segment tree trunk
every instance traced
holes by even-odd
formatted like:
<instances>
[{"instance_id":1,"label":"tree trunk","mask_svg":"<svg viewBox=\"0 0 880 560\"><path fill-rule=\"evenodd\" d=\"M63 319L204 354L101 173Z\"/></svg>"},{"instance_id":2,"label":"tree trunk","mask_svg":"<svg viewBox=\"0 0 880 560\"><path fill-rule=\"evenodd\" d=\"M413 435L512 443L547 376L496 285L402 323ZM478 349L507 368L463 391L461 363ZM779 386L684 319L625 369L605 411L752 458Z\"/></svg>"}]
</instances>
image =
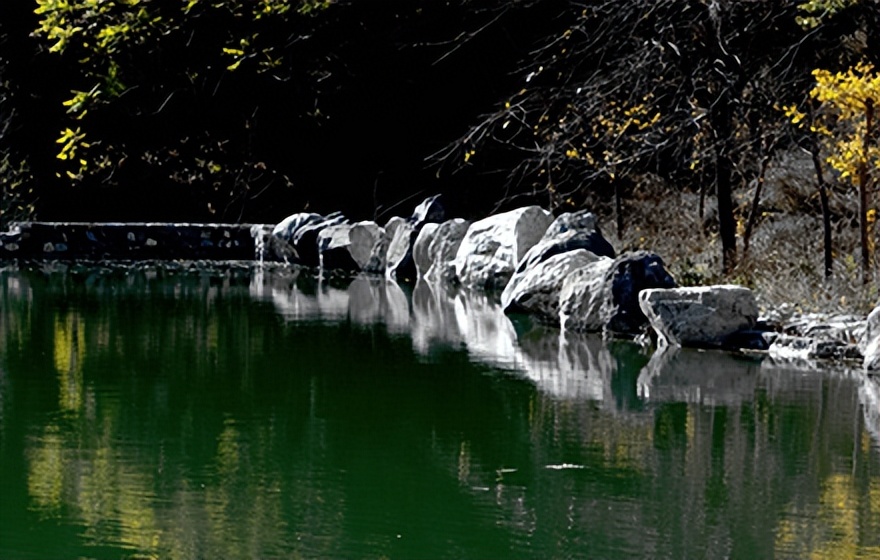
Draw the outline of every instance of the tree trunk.
<instances>
[{"instance_id":1,"label":"tree trunk","mask_svg":"<svg viewBox=\"0 0 880 560\"><path fill-rule=\"evenodd\" d=\"M619 179L614 180L614 190L615 212L617 234L618 240L622 239L624 227L622 192L621 180Z\"/></svg>"},{"instance_id":2,"label":"tree trunk","mask_svg":"<svg viewBox=\"0 0 880 560\"><path fill-rule=\"evenodd\" d=\"M718 211L720 235L722 246L723 270L724 274L731 274L737 263L736 234L736 225L733 212L732 191L732 166L726 150L722 149L717 153L716 162L716 195L718 203Z\"/></svg>"},{"instance_id":3,"label":"tree trunk","mask_svg":"<svg viewBox=\"0 0 880 560\"><path fill-rule=\"evenodd\" d=\"M756 181L756 188L752 203L748 221L743 236L743 240L744 248L743 253L744 257L748 253L752 231L756 222L759 209L761 195L766 175L766 170L770 161L770 156L764 156L761 160L759 174Z\"/></svg>"},{"instance_id":4,"label":"tree trunk","mask_svg":"<svg viewBox=\"0 0 880 560\"><path fill-rule=\"evenodd\" d=\"M817 178L817 183L819 192L822 211L823 231L824 273L826 278L831 277L833 268L832 253L832 237L830 211L829 200L822 167L819 151L819 143L814 141L811 146L810 150Z\"/></svg>"}]
</instances>

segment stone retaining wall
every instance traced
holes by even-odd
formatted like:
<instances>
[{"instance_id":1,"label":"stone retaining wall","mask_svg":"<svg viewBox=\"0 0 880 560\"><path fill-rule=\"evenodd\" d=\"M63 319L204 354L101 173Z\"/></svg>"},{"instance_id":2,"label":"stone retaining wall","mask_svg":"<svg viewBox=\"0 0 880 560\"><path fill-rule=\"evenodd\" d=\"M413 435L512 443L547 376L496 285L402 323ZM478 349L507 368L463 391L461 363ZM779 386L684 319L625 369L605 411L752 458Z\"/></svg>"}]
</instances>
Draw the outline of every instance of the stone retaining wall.
<instances>
[{"instance_id":1,"label":"stone retaining wall","mask_svg":"<svg viewBox=\"0 0 880 560\"><path fill-rule=\"evenodd\" d=\"M28 222L12 225L8 232L0 233L0 259L103 260L259 260L258 243L273 226L242 224L141 223Z\"/></svg>"}]
</instances>

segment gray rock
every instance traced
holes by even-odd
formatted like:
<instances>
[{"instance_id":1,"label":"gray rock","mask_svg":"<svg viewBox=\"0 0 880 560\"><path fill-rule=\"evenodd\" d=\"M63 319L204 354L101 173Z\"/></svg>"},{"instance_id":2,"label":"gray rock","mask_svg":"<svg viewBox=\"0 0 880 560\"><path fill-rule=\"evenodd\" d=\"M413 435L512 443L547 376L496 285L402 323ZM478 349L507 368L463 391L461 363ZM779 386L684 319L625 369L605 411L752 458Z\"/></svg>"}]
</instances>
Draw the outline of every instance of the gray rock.
<instances>
[{"instance_id":1,"label":"gray rock","mask_svg":"<svg viewBox=\"0 0 880 560\"><path fill-rule=\"evenodd\" d=\"M564 331L584 332L599 332L603 330L605 322L601 312L605 296L605 279L613 264L615 259L603 257L587 265L570 273L564 280L560 290L559 299L560 325Z\"/></svg>"},{"instance_id":2,"label":"gray rock","mask_svg":"<svg viewBox=\"0 0 880 560\"><path fill-rule=\"evenodd\" d=\"M435 223L428 223L423 226L419 232L413 244L413 259L416 270L417 278L423 278L433 261L430 251L430 247L435 238L439 225Z\"/></svg>"},{"instance_id":3,"label":"gray rock","mask_svg":"<svg viewBox=\"0 0 880 560\"><path fill-rule=\"evenodd\" d=\"M426 224L420 232L414 244L413 255L418 277L429 282L440 282L449 283L454 280L455 274L453 263L459 248L467 232L470 222L457 218L438 224Z\"/></svg>"},{"instance_id":4,"label":"gray rock","mask_svg":"<svg viewBox=\"0 0 880 560\"><path fill-rule=\"evenodd\" d=\"M573 273L566 280L560 293L560 322L564 330L584 332L603 332L614 335L633 336L640 334L648 322L639 305L638 295L642 290L652 288L675 288L675 281L667 271L661 258L654 253L638 251L623 254L612 260L605 258L595 264Z\"/></svg>"},{"instance_id":5,"label":"gray rock","mask_svg":"<svg viewBox=\"0 0 880 560\"><path fill-rule=\"evenodd\" d=\"M489 217L471 224L458 250L453 264L457 281L467 288L501 289L506 286L514 272L516 266L531 247L541 239L552 221L550 213L536 206L529 206Z\"/></svg>"},{"instance_id":6,"label":"gray rock","mask_svg":"<svg viewBox=\"0 0 880 560\"><path fill-rule=\"evenodd\" d=\"M596 261L599 257L584 249L577 249L552 256L528 268L524 271L515 273L501 295L501 303L505 313L522 312L531 314L542 322L555 325L559 323L560 292L564 282L571 272Z\"/></svg>"},{"instance_id":7,"label":"gray rock","mask_svg":"<svg viewBox=\"0 0 880 560\"><path fill-rule=\"evenodd\" d=\"M385 274L388 279L400 281L414 281L416 277L416 270L413 258L413 244L417 234L415 227L410 222L404 222L396 228L389 244L386 256L386 265Z\"/></svg>"},{"instance_id":8,"label":"gray rock","mask_svg":"<svg viewBox=\"0 0 880 560\"><path fill-rule=\"evenodd\" d=\"M863 365L865 370L869 372L875 372L880 371L880 304L868 316L865 332L862 344L862 352L864 356Z\"/></svg>"},{"instance_id":9,"label":"gray rock","mask_svg":"<svg viewBox=\"0 0 880 560\"><path fill-rule=\"evenodd\" d=\"M387 263L387 252L391 241L398 227L407 222L404 218L398 217L392 217L381 230L381 235L379 236L371 249L370 256L363 268L365 272L380 274L385 274Z\"/></svg>"},{"instance_id":10,"label":"gray rock","mask_svg":"<svg viewBox=\"0 0 880 560\"><path fill-rule=\"evenodd\" d=\"M739 331L752 329L758 318L758 308L753 292L745 287L733 285L718 285L715 286L667 289L649 289L641 291L639 295L640 308L658 335L658 346L688 346L710 348L722 348L726 338Z\"/></svg>"},{"instance_id":11,"label":"gray rock","mask_svg":"<svg viewBox=\"0 0 880 560\"><path fill-rule=\"evenodd\" d=\"M521 272L555 255L578 249L585 249L598 256L614 257L615 253L613 247L602 235L597 225L597 218L587 210L573 213L564 213L554 220L547 229L539 242L532 247L518 263L516 271Z\"/></svg>"}]
</instances>

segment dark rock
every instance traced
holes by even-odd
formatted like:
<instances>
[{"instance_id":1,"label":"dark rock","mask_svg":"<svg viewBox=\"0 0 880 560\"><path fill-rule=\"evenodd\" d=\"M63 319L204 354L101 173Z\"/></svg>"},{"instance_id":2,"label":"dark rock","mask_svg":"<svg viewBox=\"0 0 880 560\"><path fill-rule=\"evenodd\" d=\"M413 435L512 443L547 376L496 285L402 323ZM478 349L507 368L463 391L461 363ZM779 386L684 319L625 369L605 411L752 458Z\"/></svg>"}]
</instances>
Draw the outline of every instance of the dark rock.
<instances>
[{"instance_id":1,"label":"dark rock","mask_svg":"<svg viewBox=\"0 0 880 560\"><path fill-rule=\"evenodd\" d=\"M604 331L621 335L638 335L648 323L648 319L640 308L638 296L642 290L656 288L674 288L676 283L673 277L666 271L663 261L658 255L645 251L638 251L624 254L617 258L606 275L604 290L610 290L610 297L606 296L603 302L602 314L604 322Z\"/></svg>"},{"instance_id":2,"label":"dark rock","mask_svg":"<svg viewBox=\"0 0 880 560\"><path fill-rule=\"evenodd\" d=\"M421 202L415 209L412 216L409 221L418 232L425 224L432 223L440 223L444 221L446 216L444 207L440 201L442 195L434 195Z\"/></svg>"},{"instance_id":3,"label":"dark rock","mask_svg":"<svg viewBox=\"0 0 880 560\"><path fill-rule=\"evenodd\" d=\"M348 221L341 213L337 212L325 216L321 221L307 223L298 228L293 237L293 245L296 252L298 262L307 266L319 267L319 253L317 241L319 235L321 231L329 227L346 224Z\"/></svg>"}]
</instances>

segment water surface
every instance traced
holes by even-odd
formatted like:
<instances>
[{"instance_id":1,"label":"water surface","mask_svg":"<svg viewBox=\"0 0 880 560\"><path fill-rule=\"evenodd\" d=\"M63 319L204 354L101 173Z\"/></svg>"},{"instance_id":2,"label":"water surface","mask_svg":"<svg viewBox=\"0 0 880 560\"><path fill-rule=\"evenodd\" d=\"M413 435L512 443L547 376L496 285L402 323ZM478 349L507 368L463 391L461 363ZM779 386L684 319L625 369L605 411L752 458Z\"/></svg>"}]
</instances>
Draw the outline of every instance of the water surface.
<instances>
[{"instance_id":1,"label":"water surface","mask_svg":"<svg viewBox=\"0 0 880 560\"><path fill-rule=\"evenodd\" d=\"M680 352L653 357L633 345L572 336L506 319L490 297L447 294L420 283L412 291L376 278L322 281L289 271L188 272L79 269L70 271L0 271L0 558L880 558L880 385L847 371L813 371L710 352Z\"/></svg>"}]
</instances>

